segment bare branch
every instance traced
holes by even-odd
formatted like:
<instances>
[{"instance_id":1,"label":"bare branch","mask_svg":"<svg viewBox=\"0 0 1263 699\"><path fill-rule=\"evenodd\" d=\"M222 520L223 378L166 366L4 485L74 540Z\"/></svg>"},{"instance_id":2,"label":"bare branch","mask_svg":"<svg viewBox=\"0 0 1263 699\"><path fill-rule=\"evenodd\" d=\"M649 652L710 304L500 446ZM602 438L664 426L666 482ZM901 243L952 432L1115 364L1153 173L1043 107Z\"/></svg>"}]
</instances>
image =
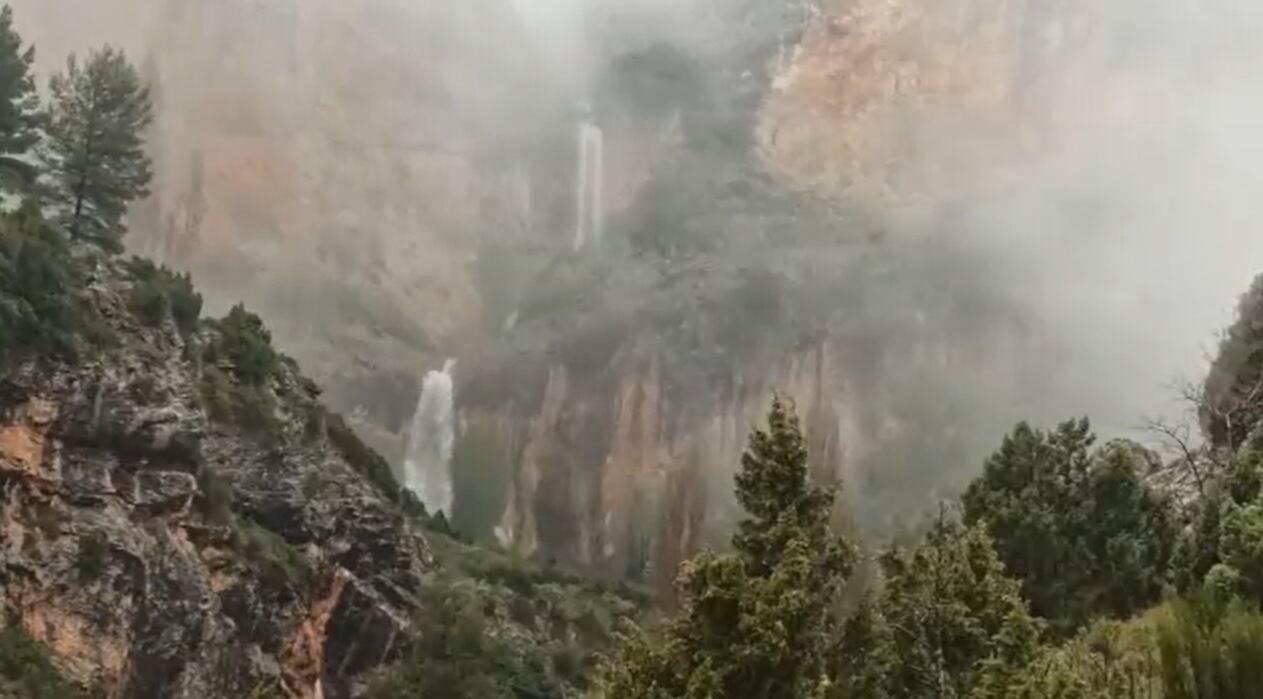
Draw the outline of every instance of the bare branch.
<instances>
[{"instance_id":1,"label":"bare branch","mask_svg":"<svg viewBox=\"0 0 1263 699\"><path fill-rule=\"evenodd\" d=\"M1193 476L1200 495L1205 497L1205 480L1201 471L1196 450L1192 447L1190 437L1191 431L1187 422L1176 424L1172 424L1161 418L1151 418L1146 421L1145 429L1158 435L1168 448L1178 449L1187 468Z\"/></svg>"}]
</instances>

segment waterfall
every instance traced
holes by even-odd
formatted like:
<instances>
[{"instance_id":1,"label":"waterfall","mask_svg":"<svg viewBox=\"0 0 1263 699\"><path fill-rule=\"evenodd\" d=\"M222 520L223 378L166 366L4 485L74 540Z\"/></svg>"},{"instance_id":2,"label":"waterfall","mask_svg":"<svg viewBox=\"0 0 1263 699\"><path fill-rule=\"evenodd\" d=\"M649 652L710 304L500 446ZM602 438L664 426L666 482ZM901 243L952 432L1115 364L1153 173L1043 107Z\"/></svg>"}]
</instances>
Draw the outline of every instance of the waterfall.
<instances>
[{"instance_id":1,"label":"waterfall","mask_svg":"<svg viewBox=\"0 0 1263 699\"><path fill-rule=\"evenodd\" d=\"M599 247L603 236L604 213L603 194L603 131L596 125L586 118L578 125L578 162L576 182L576 226L574 247L577 251L589 243Z\"/></svg>"},{"instance_id":2,"label":"waterfall","mask_svg":"<svg viewBox=\"0 0 1263 699\"><path fill-rule=\"evenodd\" d=\"M413 491L431 514L442 511L450 516L452 503L451 459L455 435L453 400L454 394L452 371L456 362L449 358L441 371L429 371L424 378L408 438L404 463L404 486Z\"/></svg>"}]
</instances>

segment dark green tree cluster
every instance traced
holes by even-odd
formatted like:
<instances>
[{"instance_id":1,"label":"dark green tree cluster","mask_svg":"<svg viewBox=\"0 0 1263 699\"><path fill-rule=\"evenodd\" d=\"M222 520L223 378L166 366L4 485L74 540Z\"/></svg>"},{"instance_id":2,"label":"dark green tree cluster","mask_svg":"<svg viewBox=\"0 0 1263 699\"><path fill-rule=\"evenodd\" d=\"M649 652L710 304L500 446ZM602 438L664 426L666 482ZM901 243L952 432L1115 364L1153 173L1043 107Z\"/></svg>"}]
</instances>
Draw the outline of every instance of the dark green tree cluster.
<instances>
[{"instance_id":1,"label":"dark green tree cluster","mask_svg":"<svg viewBox=\"0 0 1263 699\"><path fill-rule=\"evenodd\" d=\"M268 385L281 365L281 355L273 348L271 335L261 318L238 303L224 318L208 323L218 331L203 348L201 390L204 404L213 419L234 424L263 435L275 433L276 400Z\"/></svg>"},{"instance_id":2,"label":"dark green tree cluster","mask_svg":"<svg viewBox=\"0 0 1263 699\"><path fill-rule=\"evenodd\" d=\"M835 603L852 565L852 548L829 529L835 493L809 483L808 455L797 419L791 408L778 399L772 406L767 429L754 431L737 480L737 496L749 516L740 523L731 554L704 553L687 564L680 578L681 613L664 628L661 639L637 631L629 636L619 656L607 665L603 679L603 693L612 699L700 699L718 697L782 699L828 696L831 683L829 647L836 634Z\"/></svg>"},{"instance_id":3,"label":"dark green tree cluster","mask_svg":"<svg viewBox=\"0 0 1263 699\"><path fill-rule=\"evenodd\" d=\"M836 697L860 699L913 699L921 697L1006 697L1018 669L1034 658L1042 627L1029 613L1018 583L1006 575L987 534L981 527L967 528L948 520L941 520L919 545L909 549L895 548L881 557L885 586L874 600L866 601L847 622L840 644Z\"/></svg>"},{"instance_id":4,"label":"dark green tree cluster","mask_svg":"<svg viewBox=\"0 0 1263 699\"><path fill-rule=\"evenodd\" d=\"M73 241L89 241L111 253L122 249L123 221L129 203L146 195L151 176L150 160L144 149L144 132L153 120L149 91L141 82L138 72L122 52L107 46L92 52L82 64L73 54L68 58L65 71L53 76L49 82L50 104L42 108L33 75L34 47L25 47L14 27L12 9L6 5L0 12L0 191L37 201L60 230Z\"/></svg>"},{"instance_id":5,"label":"dark green tree cluster","mask_svg":"<svg viewBox=\"0 0 1263 699\"><path fill-rule=\"evenodd\" d=\"M13 213L0 213L0 358L10 359L23 351L74 358L90 348L110 343L110 333L91 305L81 302L87 272L71 258L67 241L61 233L45 221L36 207L29 202Z\"/></svg>"},{"instance_id":6,"label":"dark green tree cluster","mask_svg":"<svg viewBox=\"0 0 1263 699\"><path fill-rule=\"evenodd\" d=\"M426 589L419 625L422 636L402 670L382 678L369 695L375 699L516 699L520 697L561 697L560 689L550 678L542 658L496 634L487 612L488 602L473 582L448 580Z\"/></svg>"},{"instance_id":7,"label":"dark green tree cluster","mask_svg":"<svg viewBox=\"0 0 1263 699\"><path fill-rule=\"evenodd\" d=\"M197 330L203 304L202 295L195 290L189 273L179 273L144 258L133 258L129 265L130 271L135 280L130 301L131 310L142 322L158 328L169 317L181 333L187 336Z\"/></svg>"},{"instance_id":8,"label":"dark green tree cluster","mask_svg":"<svg viewBox=\"0 0 1263 699\"><path fill-rule=\"evenodd\" d=\"M31 637L19 627L11 626L0 630L0 697L19 699L77 699L82 694L58 673L50 659L48 649Z\"/></svg>"},{"instance_id":9,"label":"dark green tree cluster","mask_svg":"<svg viewBox=\"0 0 1263 699\"><path fill-rule=\"evenodd\" d=\"M92 273L92 251L119 252L127 204L144 194L149 178L149 160L144 150L143 133L151 119L148 93L123 54L108 47L92 53L82 67L72 56L66 72L51 78L49 105L41 106L33 72L34 47L25 46L14 26L13 11L7 5L0 9L0 196L18 205L0 213L0 355L7 360L24 354L75 359L85 350L111 345L112 334L86 296ZM169 314L186 334L195 328L202 303L186 277L139 262L131 269L138 279L132 305L139 319L153 325Z\"/></svg>"},{"instance_id":10,"label":"dark green tree cluster","mask_svg":"<svg viewBox=\"0 0 1263 699\"><path fill-rule=\"evenodd\" d=\"M1208 484L1205 496L1195 504L1189 525L1182 534L1176 549L1175 559L1176 581L1181 590L1190 591L1205 586L1228 591L1256 604L1263 604L1263 454L1247 447L1228 461L1226 469Z\"/></svg>"},{"instance_id":11,"label":"dark green tree cluster","mask_svg":"<svg viewBox=\"0 0 1263 699\"><path fill-rule=\"evenodd\" d=\"M1071 420L1048 432L1019 423L962 498L963 522L944 512L917 544L892 547L877 558L879 574L875 588L844 606L838 600L850 569L849 548L828 530L832 493L809 485L802 439L791 411L779 401L773 406L767 431L756 430L736 481L739 500L748 514L734 537L732 554L704 553L685 566L680 581L683 609L655 633L633 632L603 670L600 688L605 699L824 697L831 699L1234 699L1263 696L1263 616L1254 610L1263 599L1263 476L1259 459L1245 452L1211 487L1198 515L1189 519L1145 481L1148 456L1136 446L1118 442L1097 448L1087 420ZM1178 580L1186 580L1186 599L1162 603Z\"/></svg>"},{"instance_id":12,"label":"dark green tree cluster","mask_svg":"<svg viewBox=\"0 0 1263 699\"><path fill-rule=\"evenodd\" d=\"M1124 446L1110 445L1093 451L1095 438L1086 419L1067 421L1048 433L1020 423L986 462L983 475L969 486L963 497L965 522L987 526L1006 569L1022 581L1024 593L1036 615L1046 619L1060 632L1071 633L1096 616L1126 617L1157 602L1170 575L1169 567L1178 529L1175 512L1168 499L1147 485L1136 456Z\"/></svg>"}]
</instances>

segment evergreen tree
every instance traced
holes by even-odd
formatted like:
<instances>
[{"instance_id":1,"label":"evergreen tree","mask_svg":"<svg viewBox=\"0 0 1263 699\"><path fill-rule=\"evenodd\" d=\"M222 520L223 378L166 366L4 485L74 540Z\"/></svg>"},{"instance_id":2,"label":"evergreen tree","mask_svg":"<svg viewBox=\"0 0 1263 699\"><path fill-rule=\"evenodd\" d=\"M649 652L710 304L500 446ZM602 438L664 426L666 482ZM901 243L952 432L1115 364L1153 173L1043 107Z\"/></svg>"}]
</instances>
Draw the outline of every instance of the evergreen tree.
<instances>
[{"instance_id":1,"label":"evergreen tree","mask_svg":"<svg viewBox=\"0 0 1263 699\"><path fill-rule=\"evenodd\" d=\"M966 529L955 523L940 521L923 543L912 549L893 549L881 558L886 584L880 595L848 620L840 643L837 696L847 699L909 699L973 696L981 699L1004 698L1023 667L1034 657L1041 628L1028 612L1017 581L1007 577L987 534L979 527Z\"/></svg>"},{"instance_id":2,"label":"evergreen tree","mask_svg":"<svg viewBox=\"0 0 1263 699\"><path fill-rule=\"evenodd\" d=\"M146 195L151 176L150 161L144 149L143 132L153 119L148 90L142 84L136 70L123 53L108 46L91 54L83 67L70 55L65 72L53 77L50 83L52 97L45 162L50 181L49 200L61 225L74 240L91 240L109 252L122 250L123 218L130 202Z\"/></svg>"},{"instance_id":3,"label":"evergreen tree","mask_svg":"<svg viewBox=\"0 0 1263 699\"><path fill-rule=\"evenodd\" d=\"M35 54L34 46L23 49L21 37L13 27L13 13L10 6L6 5L0 10L0 189L12 191L25 189L34 182L35 170L31 164L22 159L40 139L38 130L40 119L38 99L32 71Z\"/></svg>"},{"instance_id":4,"label":"evergreen tree","mask_svg":"<svg viewBox=\"0 0 1263 699\"><path fill-rule=\"evenodd\" d=\"M1124 617L1157 601L1167 578L1177 532L1174 513L1167 499L1150 489L1138 471L1135 456L1127 445L1111 445L1093 452L1095 438L1086 419L1067 421L1050 433L1019 424L987 462L982 476L970 485L963 498L966 523L985 523L1006 568L1023 581L1023 589L1034 613L1049 620L1057 631L1068 635L1096 614Z\"/></svg>"},{"instance_id":5,"label":"evergreen tree","mask_svg":"<svg viewBox=\"0 0 1263 699\"><path fill-rule=\"evenodd\" d=\"M663 638L651 638L639 632L630 637L620 655L604 667L603 692L610 699L793 699L824 696L828 693L827 650L834 628L832 608L851 565L850 547L829 528L835 493L809 484L808 455L798 421L790 407L778 398L772 405L767 430L755 430L736 480L738 499L749 515L739 526L731 554L704 553L685 565L680 582L683 609L663 630Z\"/></svg>"}]
</instances>

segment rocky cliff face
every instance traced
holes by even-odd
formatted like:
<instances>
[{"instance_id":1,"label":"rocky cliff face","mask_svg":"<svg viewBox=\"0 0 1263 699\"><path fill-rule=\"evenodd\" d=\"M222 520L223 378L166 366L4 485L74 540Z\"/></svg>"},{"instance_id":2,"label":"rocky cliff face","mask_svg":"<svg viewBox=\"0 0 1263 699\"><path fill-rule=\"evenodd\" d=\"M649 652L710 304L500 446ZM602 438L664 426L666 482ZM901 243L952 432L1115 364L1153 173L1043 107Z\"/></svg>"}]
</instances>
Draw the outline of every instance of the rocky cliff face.
<instances>
[{"instance_id":1,"label":"rocky cliff face","mask_svg":"<svg viewBox=\"0 0 1263 699\"><path fill-rule=\"evenodd\" d=\"M284 363L261 390L276 401L266 434L207 416L201 347L216 340L216 329L183 336L170 321L152 329L135 318L127 302L138 280L116 262L99 267L87 293L117 342L113 348L73 364L46 359L7 366L0 377L0 605L5 617L48 645L70 679L114 697L346 696L359 676L398 657L408 647L416 592L431 561L425 540L412 531L389 489L374 485L365 475L365 448L316 403L314 386Z\"/></svg>"},{"instance_id":2,"label":"rocky cliff face","mask_svg":"<svg viewBox=\"0 0 1263 699\"><path fill-rule=\"evenodd\" d=\"M515 391L513 397L479 404L479 396L470 397L461 415L466 437L492 443L498 457L516 466L507 474L499 510L488 512L498 539L522 553L550 555L670 590L680 563L703 545L721 545L736 520L737 510L730 488L750 428L762 419L774 390L794 400L802 414L820 478L831 481L843 477L843 443L856 426L845 402L846 387L828 348L821 346L792 354L769 365L750 364L746 370L719 371L703 392L689 396L676 377L668 376L671 350L649 337L640 337L597 370L558 361L542 365L542 385ZM476 467L458 458L455 469Z\"/></svg>"},{"instance_id":3,"label":"rocky cliff face","mask_svg":"<svg viewBox=\"0 0 1263 699\"><path fill-rule=\"evenodd\" d=\"M999 0L934 2L929 0L841 0L819 3L820 10L760 106L759 146L769 168L787 181L829 196L848 196L895 205L932 205L973 195L1029 169L1177 119L1191 94L1240 81L1257 55L1246 39L1258 26L1256 17L1213 2L1198 9L1176 4L1120 3L1105 5L1068 0Z\"/></svg>"},{"instance_id":4,"label":"rocky cliff face","mask_svg":"<svg viewBox=\"0 0 1263 699\"><path fill-rule=\"evenodd\" d=\"M976 462L978 434L996 434L1015 395L1038 383L1052 411L1055 379L1027 375L1014 360L1036 333L993 288L993 272L965 251L933 241L910 251L889 232L899 226L854 213L896 203L938 205L1000 179L1009 163L1045 153L1097 121L1121 120L1159 105L1135 58L1106 50L1129 16L1079 3L1029 0L664 3L593 3L586 45L561 53L508 3L231 1L131 0L130 23L103 16L101 26L145 59L160 109L152 140L161 186L137 213L130 245L192 271L218 301L243 299L262 312L360 430L397 463L423 372L458 355L457 522L518 549L667 583L681 557L727 525L730 478L747 431L775 389L793 396L808 423L822 475L846 477L857 520L885 523L960 480L950 466ZM609 245L573 254L576 100L588 100L605 134ZM88 42L56 31L69 0L17 0L17 15L37 18L32 37L56 52ZM916 484L921 499L903 498L900 483Z\"/></svg>"}]
</instances>

